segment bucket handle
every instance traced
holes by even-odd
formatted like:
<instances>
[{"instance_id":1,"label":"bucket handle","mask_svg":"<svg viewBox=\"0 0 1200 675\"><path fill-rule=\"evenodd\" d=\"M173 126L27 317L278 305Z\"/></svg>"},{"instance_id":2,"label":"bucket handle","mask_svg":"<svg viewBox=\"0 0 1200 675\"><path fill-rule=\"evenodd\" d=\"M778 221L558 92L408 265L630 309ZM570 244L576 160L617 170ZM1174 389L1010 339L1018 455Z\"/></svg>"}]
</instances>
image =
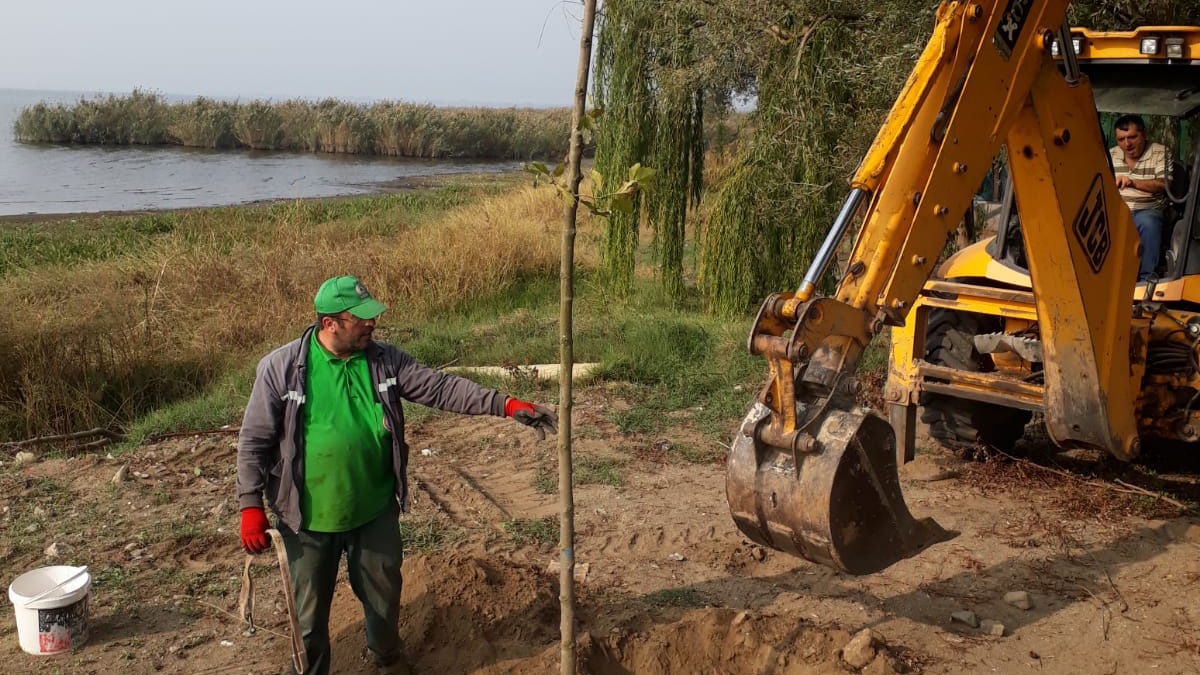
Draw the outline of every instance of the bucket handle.
<instances>
[{"instance_id":1,"label":"bucket handle","mask_svg":"<svg viewBox=\"0 0 1200 675\"><path fill-rule=\"evenodd\" d=\"M89 568L85 565L80 567L66 578L50 588L40 593L24 603L26 607L50 595L54 592L60 589L68 583L83 575Z\"/></svg>"}]
</instances>

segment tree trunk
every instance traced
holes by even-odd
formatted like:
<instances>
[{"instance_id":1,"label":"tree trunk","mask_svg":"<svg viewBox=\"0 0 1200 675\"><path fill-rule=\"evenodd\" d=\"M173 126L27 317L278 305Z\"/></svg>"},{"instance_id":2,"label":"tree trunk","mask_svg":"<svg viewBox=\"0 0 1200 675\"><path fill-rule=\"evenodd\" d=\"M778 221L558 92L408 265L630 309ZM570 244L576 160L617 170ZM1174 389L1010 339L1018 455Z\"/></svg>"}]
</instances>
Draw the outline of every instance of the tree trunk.
<instances>
[{"instance_id":1,"label":"tree trunk","mask_svg":"<svg viewBox=\"0 0 1200 675\"><path fill-rule=\"evenodd\" d=\"M563 216L560 280L560 389L558 447L560 510L560 621L561 641L560 672L564 675L574 675L576 668L575 632L574 543L574 508L572 471L573 341L574 250L581 175L582 137L581 128L584 120L596 7L596 0L584 0L584 7L567 173L568 185L572 198L564 209Z\"/></svg>"}]
</instances>

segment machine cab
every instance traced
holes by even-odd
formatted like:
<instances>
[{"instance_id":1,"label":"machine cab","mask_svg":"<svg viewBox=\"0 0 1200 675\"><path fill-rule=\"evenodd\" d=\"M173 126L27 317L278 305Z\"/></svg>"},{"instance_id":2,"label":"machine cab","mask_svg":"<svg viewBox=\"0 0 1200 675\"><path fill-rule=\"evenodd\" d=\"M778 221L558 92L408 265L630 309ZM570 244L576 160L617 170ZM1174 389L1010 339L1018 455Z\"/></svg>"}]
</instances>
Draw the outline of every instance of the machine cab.
<instances>
[{"instance_id":1,"label":"machine cab","mask_svg":"<svg viewBox=\"0 0 1200 675\"><path fill-rule=\"evenodd\" d=\"M1200 43L1200 27L1144 27L1128 33L1102 33L1079 29L1072 31L1072 44L1081 70L1089 79L1097 105L1098 120L1110 148L1115 145L1114 122L1122 115L1135 114L1147 121L1147 141L1164 145L1168 154L1163 170L1167 180L1161 247L1151 299L1162 301L1200 299L1200 279L1187 279L1200 275L1200 216L1197 212L1197 186L1200 181L1200 59L1183 57L1192 51L1183 48ZM995 174L1000 177L988 190L1000 198L995 201L977 200L975 218L991 236L957 253L944 263L936 276L945 279L986 279L1002 285L1030 288L1025 251L1011 183L1005 179L1003 157L997 159ZM1145 297L1147 283L1139 283L1135 295L1139 300ZM1056 56L1062 47L1055 41Z\"/></svg>"}]
</instances>

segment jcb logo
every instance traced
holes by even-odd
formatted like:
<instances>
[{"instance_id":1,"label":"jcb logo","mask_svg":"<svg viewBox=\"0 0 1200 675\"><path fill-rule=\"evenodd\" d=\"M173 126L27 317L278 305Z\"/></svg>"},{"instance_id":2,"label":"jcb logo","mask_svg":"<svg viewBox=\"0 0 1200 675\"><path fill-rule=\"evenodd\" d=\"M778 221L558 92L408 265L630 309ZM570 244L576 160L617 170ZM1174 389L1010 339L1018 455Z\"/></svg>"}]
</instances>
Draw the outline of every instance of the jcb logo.
<instances>
[{"instance_id":1,"label":"jcb logo","mask_svg":"<svg viewBox=\"0 0 1200 675\"><path fill-rule=\"evenodd\" d=\"M1074 219L1073 230L1088 260L1090 266L1095 273L1100 273L1111 247L1111 236L1104 197L1102 178L1100 174L1096 174L1085 198Z\"/></svg>"}]
</instances>

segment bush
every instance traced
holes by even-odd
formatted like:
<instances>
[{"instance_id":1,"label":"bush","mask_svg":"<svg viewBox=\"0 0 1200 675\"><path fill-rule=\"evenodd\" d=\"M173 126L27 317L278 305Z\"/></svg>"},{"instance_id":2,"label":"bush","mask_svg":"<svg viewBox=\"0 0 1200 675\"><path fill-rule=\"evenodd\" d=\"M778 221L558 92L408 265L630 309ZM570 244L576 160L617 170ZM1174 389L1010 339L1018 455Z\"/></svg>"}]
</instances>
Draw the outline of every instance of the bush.
<instances>
[{"instance_id":1,"label":"bush","mask_svg":"<svg viewBox=\"0 0 1200 675\"><path fill-rule=\"evenodd\" d=\"M572 113L567 109L439 108L431 105L396 102L357 105L326 99L315 103L304 100L231 102L200 97L185 103L168 104L159 94L136 90L130 95L83 99L71 106L37 103L22 110L14 124L14 134L20 142L103 144L174 144L188 147L340 153L421 158L445 158L501 160L560 159L566 155Z\"/></svg>"}]
</instances>

